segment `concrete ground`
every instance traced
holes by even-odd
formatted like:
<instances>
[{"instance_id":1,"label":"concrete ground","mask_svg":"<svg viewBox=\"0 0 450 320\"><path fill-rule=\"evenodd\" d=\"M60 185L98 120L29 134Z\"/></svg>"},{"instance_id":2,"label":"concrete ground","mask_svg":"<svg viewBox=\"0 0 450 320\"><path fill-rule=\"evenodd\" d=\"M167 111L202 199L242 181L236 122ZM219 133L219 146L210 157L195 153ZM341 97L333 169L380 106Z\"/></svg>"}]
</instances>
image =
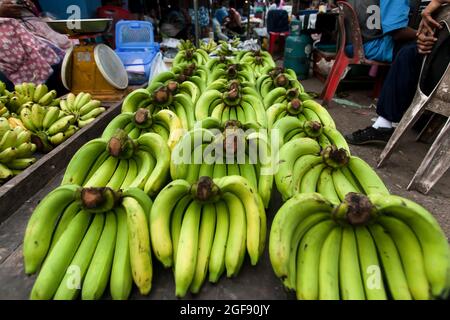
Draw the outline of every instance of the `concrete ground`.
<instances>
[{"instance_id":1,"label":"concrete ground","mask_svg":"<svg viewBox=\"0 0 450 320\"><path fill-rule=\"evenodd\" d=\"M417 134L411 131L406 135L385 166L376 170L393 194L399 195L415 201L422 205L433 213L449 239L450 237L450 171L446 173L429 193L427 196L415 191L407 191L406 188L423 160L431 145L415 141ZM356 107L344 106L334 102L330 104L329 110L336 123L338 129L341 133L345 134L353 132L358 129L362 129L372 124L371 120L377 116L375 111L376 100L370 98L370 92L364 91L343 91L348 95L345 99L366 107L362 109ZM376 162L384 147L379 145L370 145L366 146L351 146L352 154L360 157L369 163L372 167L376 168ZM315 78L302 81L306 91L320 94L324 84ZM372 108L367 108L372 105Z\"/></svg>"}]
</instances>

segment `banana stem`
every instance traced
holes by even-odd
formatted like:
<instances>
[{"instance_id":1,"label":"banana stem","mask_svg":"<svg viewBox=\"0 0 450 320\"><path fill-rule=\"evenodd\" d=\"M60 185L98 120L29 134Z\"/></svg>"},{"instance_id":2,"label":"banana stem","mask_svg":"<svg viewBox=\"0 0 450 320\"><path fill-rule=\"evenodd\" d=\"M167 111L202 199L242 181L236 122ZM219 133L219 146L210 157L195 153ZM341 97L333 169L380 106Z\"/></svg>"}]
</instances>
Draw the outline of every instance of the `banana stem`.
<instances>
[{"instance_id":1,"label":"banana stem","mask_svg":"<svg viewBox=\"0 0 450 320\"><path fill-rule=\"evenodd\" d=\"M291 115L296 115L300 114L303 110L303 108L302 101L298 99L293 99L293 100L289 102L287 108L287 112Z\"/></svg>"},{"instance_id":2,"label":"banana stem","mask_svg":"<svg viewBox=\"0 0 450 320\"><path fill-rule=\"evenodd\" d=\"M136 150L136 145L134 141L130 138L124 130L118 129L114 136L109 140L107 148L110 155L116 158L124 159L128 159L132 157Z\"/></svg>"},{"instance_id":3,"label":"banana stem","mask_svg":"<svg viewBox=\"0 0 450 320\"><path fill-rule=\"evenodd\" d=\"M169 89L166 87L164 86L154 91L153 96L153 100L158 104L165 104L169 102L171 95Z\"/></svg>"},{"instance_id":4,"label":"banana stem","mask_svg":"<svg viewBox=\"0 0 450 320\"><path fill-rule=\"evenodd\" d=\"M237 88L233 88L229 91L224 93L223 102L228 106L235 106L239 105L241 99L239 91Z\"/></svg>"},{"instance_id":5,"label":"banana stem","mask_svg":"<svg viewBox=\"0 0 450 320\"><path fill-rule=\"evenodd\" d=\"M218 201L220 194L220 190L210 177L200 177L199 181L191 186L191 194L194 199L202 203L209 203Z\"/></svg>"},{"instance_id":6,"label":"banana stem","mask_svg":"<svg viewBox=\"0 0 450 320\"><path fill-rule=\"evenodd\" d=\"M286 95L289 100L293 100L299 97L299 92L297 88L293 88L295 89L289 89L286 94Z\"/></svg>"},{"instance_id":7,"label":"banana stem","mask_svg":"<svg viewBox=\"0 0 450 320\"><path fill-rule=\"evenodd\" d=\"M171 81L167 84L167 88L172 95L176 94L178 90L179 86L179 84L178 83L174 81Z\"/></svg>"},{"instance_id":8,"label":"banana stem","mask_svg":"<svg viewBox=\"0 0 450 320\"><path fill-rule=\"evenodd\" d=\"M106 187L107 188L85 188L81 190L81 199L82 207L86 210L93 213L106 212L110 211L114 208L121 197L121 192L116 192L110 188Z\"/></svg>"},{"instance_id":9,"label":"banana stem","mask_svg":"<svg viewBox=\"0 0 450 320\"><path fill-rule=\"evenodd\" d=\"M320 136L322 134L323 128L320 122L314 121L306 121L304 125L304 131L308 137L312 138L316 138Z\"/></svg>"},{"instance_id":10,"label":"banana stem","mask_svg":"<svg viewBox=\"0 0 450 320\"><path fill-rule=\"evenodd\" d=\"M350 159L348 152L344 149L343 148L339 149L335 146L334 145L326 147L322 152L322 155L324 163L328 166L335 169L343 167L347 165Z\"/></svg>"},{"instance_id":11,"label":"banana stem","mask_svg":"<svg viewBox=\"0 0 450 320\"><path fill-rule=\"evenodd\" d=\"M286 87L289 83L289 81L287 77L283 74L278 74L280 75L277 75L274 82L276 87Z\"/></svg>"},{"instance_id":12,"label":"banana stem","mask_svg":"<svg viewBox=\"0 0 450 320\"><path fill-rule=\"evenodd\" d=\"M147 109L142 108L138 110L137 110L134 116L134 121L137 126L141 128L148 128L152 126L153 122L153 120L150 111Z\"/></svg>"},{"instance_id":13,"label":"banana stem","mask_svg":"<svg viewBox=\"0 0 450 320\"><path fill-rule=\"evenodd\" d=\"M342 204L337 207L333 213L333 217L336 221L341 222L345 222L353 226L357 226L366 225L376 216L376 212L375 207L367 196L357 193L350 193L346 195L345 199Z\"/></svg>"}]
</instances>

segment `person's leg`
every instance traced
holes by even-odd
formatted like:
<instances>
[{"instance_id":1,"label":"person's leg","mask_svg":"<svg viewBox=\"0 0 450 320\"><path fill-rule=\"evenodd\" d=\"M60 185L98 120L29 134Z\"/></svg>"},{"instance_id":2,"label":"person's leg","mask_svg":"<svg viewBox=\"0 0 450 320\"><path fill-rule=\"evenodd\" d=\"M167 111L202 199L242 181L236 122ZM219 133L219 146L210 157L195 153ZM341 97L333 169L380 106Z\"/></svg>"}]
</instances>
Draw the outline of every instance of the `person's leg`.
<instances>
[{"instance_id":1,"label":"person's leg","mask_svg":"<svg viewBox=\"0 0 450 320\"><path fill-rule=\"evenodd\" d=\"M378 102L377 109L377 114L382 117L392 122L399 122L407 109L408 109L412 102L416 91L421 69L423 56L418 53L416 44L414 43L406 46L400 50L389 72Z\"/></svg>"},{"instance_id":2,"label":"person's leg","mask_svg":"<svg viewBox=\"0 0 450 320\"><path fill-rule=\"evenodd\" d=\"M403 47L398 53L391 67L384 84L377 105L377 110L378 118L373 125L365 129L357 131L346 136L348 143L359 145L373 143L384 143L388 141L394 130L392 126L392 122L399 122L403 115L410 105L414 97L419 79L422 62L422 56L418 53L416 44L412 43Z\"/></svg>"}]
</instances>

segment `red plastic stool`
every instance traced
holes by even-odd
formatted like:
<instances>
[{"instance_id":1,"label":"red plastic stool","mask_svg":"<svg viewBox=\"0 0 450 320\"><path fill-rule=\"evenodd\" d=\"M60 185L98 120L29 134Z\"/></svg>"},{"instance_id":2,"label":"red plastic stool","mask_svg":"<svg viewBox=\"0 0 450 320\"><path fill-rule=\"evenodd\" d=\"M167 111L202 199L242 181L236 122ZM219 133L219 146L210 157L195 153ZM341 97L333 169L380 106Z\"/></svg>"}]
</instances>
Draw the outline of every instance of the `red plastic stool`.
<instances>
[{"instance_id":1,"label":"red plastic stool","mask_svg":"<svg viewBox=\"0 0 450 320\"><path fill-rule=\"evenodd\" d=\"M273 55L276 52L284 52L285 40L286 38L289 34L289 32L270 32L269 35L270 35L269 40L269 45L268 52Z\"/></svg>"}]
</instances>

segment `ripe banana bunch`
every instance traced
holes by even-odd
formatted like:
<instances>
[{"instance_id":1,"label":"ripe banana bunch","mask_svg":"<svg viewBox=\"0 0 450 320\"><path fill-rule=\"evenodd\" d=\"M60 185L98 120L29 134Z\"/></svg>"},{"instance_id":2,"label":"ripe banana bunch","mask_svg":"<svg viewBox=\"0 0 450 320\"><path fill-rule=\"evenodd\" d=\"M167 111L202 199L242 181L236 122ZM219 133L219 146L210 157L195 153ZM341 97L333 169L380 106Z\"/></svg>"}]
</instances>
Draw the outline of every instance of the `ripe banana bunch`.
<instances>
[{"instance_id":1,"label":"ripe banana bunch","mask_svg":"<svg viewBox=\"0 0 450 320\"><path fill-rule=\"evenodd\" d=\"M71 115L75 117L76 121L77 127L83 128L93 122L101 114L107 110L103 107L101 107L101 101L93 100L91 94L82 92L77 95L72 94L74 93L69 93L66 100L62 100L60 103L60 107L65 115Z\"/></svg>"},{"instance_id":2,"label":"ripe banana bunch","mask_svg":"<svg viewBox=\"0 0 450 320\"><path fill-rule=\"evenodd\" d=\"M332 203L336 204L343 200L348 193L355 192L363 193L368 195L377 193L389 195L389 192L383 182L374 170L364 161L358 157L350 156L348 150L331 145L322 150L318 142L310 138L298 138L287 143L280 149L279 156L279 166L275 176L276 185L284 200L289 199L299 193L312 193L317 192L324 196Z\"/></svg>"},{"instance_id":3,"label":"ripe banana bunch","mask_svg":"<svg viewBox=\"0 0 450 320\"><path fill-rule=\"evenodd\" d=\"M295 98L288 101L274 103L266 110L269 129L273 129L276 122L287 117L290 118L297 118L302 123L309 121L321 123L321 126L335 129L336 127L335 123L328 111L322 106L314 100L309 100L302 102L301 99ZM295 90L293 90L288 93L295 95ZM280 91L285 91L282 87ZM285 98L281 96L280 100ZM291 119L286 121L295 121Z\"/></svg>"},{"instance_id":4,"label":"ripe banana bunch","mask_svg":"<svg viewBox=\"0 0 450 320\"><path fill-rule=\"evenodd\" d=\"M26 230L24 242L24 258L26 274L39 272L30 295L31 299L74 300L80 295L83 300L100 299L109 283L111 297L122 300L127 299L130 294L134 282L143 296L151 291L152 271L151 251L147 217L151 209L152 201L142 190L133 187L121 193L114 192L111 188L82 188L76 185L65 185L56 189L40 202L31 216Z\"/></svg>"},{"instance_id":5,"label":"ripe banana bunch","mask_svg":"<svg viewBox=\"0 0 450 320\"><path fill-rule=\"evenodd\" d=\"M258 51L251 51L245 52L241 55L239 60L241 64L249 65L255 74L255 78L261 77L268 68L275 68L276 65L271 55L266 51L256 50Z\"/></svg>"},{"instance_id":6,"label":"ripe banana bunch","mask_svg":"<svg viewBox=\"0 0 450 320\"><path fill-rule=\"evenodd\" d=\"M0 101L0 117L7 118L11 117L10 116L10 113L8 108L6 106L4 102Z\"/></svg>"},{"instance_id":7,"label":"ripe banana bunch","mask_svg":"<svg viewBox=\"0 0 450 320\"><path fill-rule=\"evenodd\" d=\"M57 94L56 90L49 91L48 87L44 84L37 85L37 86L33 83L24 83L15 86L15 91L10 101L10 104L13 108L13 113L19 114L24 104L25 104L25 107L29 107L33 104L38 104L42 106L59 106L60 100L56 98ZM18 99L13 101L14 96ZM20 102L22 104L19 106Z\"/></svg>"},{"instance_id":8,"label":"ripe banana bunch","mask_svg":"<svg viewBox=\"0 0 450 320\"><path fill-rule=\"evenodd\" d=\"M125 99L122 106L122 113L129 112L134 113L138 110L143 108L149 110L152 115L163 109L169 109L177 115L181 122L184 129L188 130L194 127L195 122L194 105L191 96L181 92L177 94L178 86L172 87L170 82L168 86L162 86L150 93L147 89L139 89L129 94Z\"/></svg>"},{"instance_id":9,"label":"ripe banana bunch","mask_svg":"<svg viewBox=\"0 0 450 320\"><path fill-rule=\"evenodd\" d=\"M33 164L36 160L33 156L36 150L36 145L31 142L31 133L21 127L12 128L12 127L7 119L0 117L0 184L1 184L19 174L24 170Z\"/></svg>"},{"instance_id":10,"label":"ripe banana bunch","mask_svg":"<svg viewBox=\"0 0 450 320\"><path fill-rule=\"evenodd\" d=\"M322 149L324 149L328 146L333 145L338 147L338 149L345 149L350 153L349 147L345 139L340 132L333 128L328 126L323 126L319 121L309 121L305 119L301 120L295 117L287 116L275 122L273 126L269 128L272 136L276 135L280 142L280 147L289 141L301 138L310 138L315 140L318 142Z\"/></svg>"},{"instance_id":11,"label":"ripe banana bunch","mask_svg":"<svg viewBox=\"0 0 450 320\"><path fill-rule=\"evenodd\" d=\"M205 91L200 97L195 108L195 117L198 122L210 117L217 119L223 123L230 120L237 120L244 124L248 123L263 128L267 128L267 116L261 99L255 90L240 85L241 82L233 81L228 84L224 84L228 89L223 92L223 85L218 81L211 84L213 89ZM217 86L215 90L213 86Z\"/></svg>"},{"instance_id":12,"label":"ripe banana bunch","mask_svg":"<svg viewBox=\"0 0 450 320\"><path fill-rule=\"evenodd\" d=\"M31 131L33 134L33 141L37 146L38 150L45 153L49 152L56 146L64 142L78 131L78 127L75 126L76 120L75 116L71 115L65 115L59 107L55 106L45 107L38 104L34 104L29 108L25 106L20 113L20 119L27 130Z\"/></svg>"},{"instance_id":13,"label":"ripe banana bunch","mask_svg":"<svg viewBox=\"0 0 450 320\"><path fill-rule=\"evenodd\" d=\"M154 196L162 189L168 178L170 165L170 151L166 141L157 134L153 133L147 133L134 140L129 137L125 131L119 129L110 139L96 139L89 142L79 149L70 162L64 175L62 185L76 184L86 187L108 187L114 190L133 188L141 188L147 195Z\"/></svg>"},{"instance_id":14,"label":"ripe banana bunch","mask_svg":"<svg viewBox=\"0 0 450 320\"><path fill-rule=\"evenodd\" d=\"M254 71L249 64L239 63L233 63L231 64L221 64L217 65L214 69L209 75L208 82L212 82L219 79L236 80L243 82L255 83L255 78Z\"/></svg>"},{"instance_id":15,"label":"ripe banana bunch","mask_svg":"<svg viewBox=\"0 0 450 320\"><path fill-rule=\"evenodd\" d=\"M397 196L376 194L367 197L361 194L353 193L348 194L342 203L335 206L324 197L316 193L297 194L285 203L275 216L269 238L269 253L274 272L283 282L288 289L295 290L299 300L384 300L388 298L399 300L425 300L435 297L443 297L448 296L450 259L448 242L443 232L432 215L425 209L411 201Z\"/></svg>"},{"instance_id":16,"label":"ripe banana bunch","mask_svg":"<svg viewBox=\"0 0 450 320\"><path fill-rule=\"evenodd\" d=\"M268 207L272 195L273 177L271 151L266 132L262 130L256 131L253 127L251 130L237 121L228 121L222 125L219 121L213 118L208 118L198 123L197 128L185 134L173 150L170 168L172 180L181 179L193 184L201 177L220 178L234 175L241 176L247 179L250 185L261 197L266 208Z\"/></svg>"},{"instance_id":17,"label":"ripe banana bunch","mask_svg":"<svg viewBox=\"0 0 450 320\"><path fill-rule=\"evenodd\" d=\"M207 42L202 42L200 46L201 50L202 49L209 54L213 53L216 49L217 49L218 45L213 39L211 39L206 43Z\"/></svg>"},{"instance_id":18,"label":"ripe banana bunch","mask_svg":"<svg viewBox=\"0 0 450 320\"><path fill-rule=\"evenodd\" d=\"M111 121L102 134L102 138L108 140L112 138L118 129L122 129L131 139L137 139L144 134L153 132L159 135L164 139L171 150L173 150L175 146L179 141L185 132L181 123L181 121L175 113L167 109L159 111L157 114L151 115L149 109L140 109L134 113L126 112L121 114Z\"/></svg>"},{"instance_id":19,"label":"ripe banana bunch","mask_svg":"<svg viewBox=\"0 0 450 320\"><path fill-rule=\"evenodd\" d=\"M243 264L247 250L252 266L257 264L264 250L266 234L266 216L263 204L259 196L249 185L247 179L237 176L230 176L213 180L207 177L202 177L198 182L191 184L184 180L175 180L162 190L155 200L150 215L150 233L153 250L156 257L166 268L173 267L177 297L183 297L190 291L195 294L199 292L208 274L210 282L217 283L225 270L229 278L237 276Z\"/></svg>"},{"instance_id":20,"label":"ripe banana bunch","mask_svg":"<svg viewBox=\"0 0 450 320\"><path fill-rule=\"evenodd\" d=\"M198 49L193 45L191 41L185 41L183 39L179 47L179 51L175 57L173 61L173 65L176 66L187 63L194 63L198 65L205 65L209 58L208 53L204 50L200 48Z\"/></svg>"}]
</instances>

